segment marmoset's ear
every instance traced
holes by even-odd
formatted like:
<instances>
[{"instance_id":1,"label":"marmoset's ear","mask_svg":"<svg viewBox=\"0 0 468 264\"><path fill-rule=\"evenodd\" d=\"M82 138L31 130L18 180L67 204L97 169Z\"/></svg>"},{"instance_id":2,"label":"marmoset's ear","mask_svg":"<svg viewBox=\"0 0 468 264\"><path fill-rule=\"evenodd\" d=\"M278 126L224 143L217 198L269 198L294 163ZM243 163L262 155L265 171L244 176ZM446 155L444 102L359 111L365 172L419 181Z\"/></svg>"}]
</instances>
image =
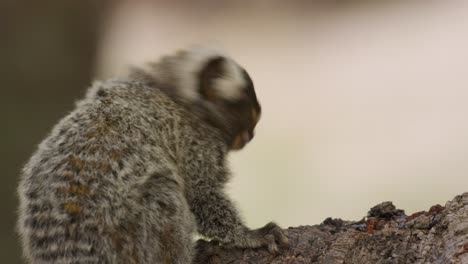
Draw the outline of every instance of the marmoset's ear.
<instances>
[{"instance_id":1,"label":"marmoset's ear","mask_svg":"<svg viewBox=\"0 0 468 264\"><path fill-rule=\"evenodd\" d=\"M217 58L210 59L202 69L199 74L199 92L202 98L211 102L215 102L219 97L214 86L214 80L221 77L224 71L223 66L225 59L222 57L215 57Z\"/></svg>"},{"instance_id":2,"label":"marmoset's ear","mask_svg":"<svg viewBox=\"0 0 468 264\"><path fill-rule=\"evenodd\" d=\"M244 95L245 97L246 81L242 69L233 61L227 58L221 56L217 56L207 61L199 73L199 92L202 98L211 102L216 103L222 100L222 101L233 102L241 100Z\"/></svg>"}]
</instances>

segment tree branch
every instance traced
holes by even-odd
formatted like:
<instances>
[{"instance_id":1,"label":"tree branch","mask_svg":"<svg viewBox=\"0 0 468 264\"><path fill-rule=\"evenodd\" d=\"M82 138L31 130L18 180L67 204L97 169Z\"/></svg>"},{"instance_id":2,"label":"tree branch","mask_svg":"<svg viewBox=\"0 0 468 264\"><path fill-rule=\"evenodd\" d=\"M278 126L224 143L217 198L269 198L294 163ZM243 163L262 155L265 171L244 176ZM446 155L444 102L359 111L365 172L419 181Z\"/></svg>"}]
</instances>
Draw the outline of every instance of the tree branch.
<instances>
[{"instance_id":1,"label":"tree branch","mask_svg":"<svg viewBox=\"0 0 468 264\"><path fill-rule=\"evenodd\" d=\"M207 243L209 247L198 248L196 263L202 264L211 263L293 263L297 264L302 263L413 263L468 263L468 193L464 193L447 202L445 206L437 205L431 207L428 212L423 211L407 216L403 210L396 209L391 202L384 202L372 208L369 212L367 218L354 222L328 218L320 225L291 227L286 230L290 241L290 248L279 255L275 256L271 254L265 249L227 249L213 243Z\"/></svg>"}]
</instances>

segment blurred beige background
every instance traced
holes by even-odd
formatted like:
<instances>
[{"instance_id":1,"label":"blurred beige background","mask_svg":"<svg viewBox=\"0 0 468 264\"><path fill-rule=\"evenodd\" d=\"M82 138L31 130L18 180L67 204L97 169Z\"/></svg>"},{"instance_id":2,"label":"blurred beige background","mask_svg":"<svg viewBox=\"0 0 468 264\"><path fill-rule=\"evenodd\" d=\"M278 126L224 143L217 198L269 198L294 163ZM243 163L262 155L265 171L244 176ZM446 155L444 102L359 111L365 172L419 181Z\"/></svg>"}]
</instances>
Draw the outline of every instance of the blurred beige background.
<instances>
[{"instance_id":1,"label":"blurred beige background","mask_svg":"<svg viewBox=\"0 0 468 264\"><path fill-rule=\"evenodd\" d=\"M99 76L110 76L124 71L128 64L139 64L179 48L199 43L224 49L252 74L264 110L256 138L246 150L232 155L233 178L230 190L250 225L258 226L272 219L285 226L317 223L329 216L357 219L363 216L369 207L381 201L390 200L410 212L443 202L468 189L468 58L468 12L466 3L436 3L416 4L325 6L258 1L228 6L209 6L154 4L150 2L124 3L114 9L105 25L99 50L98 67Z\"/></svg>"},{"instance_id":2,"label":"blurred beige background","mask_svg":"<svg viewBox=\"0 0 468 264\"><path fill-rule=\"evenodd\" d=\"M432 204L443 203L468 189L468 3L463 1L381 1L377 4L364 1L204 1L198 2L142 1L108 1L98 5L85 0L83 6L93 12L76 13L77 6L59 5L69 13L47 11L60 18L42 24L42 31L16 26L27 22L18 22L7 36L24 46L8 45L9 62L19 67L4 66L8 71L1 77L10 79L10 85L1 88L9 114L3 139L11 160L2 164L8 167L4 203L8 216L1 227L0 247L14 249L4 255L15 263L20 253L13 233L15 202L14 191L20 167L54 123L70 109L93 78L103 79L124 73L127 65L137 65L182 48L201 44L225 50L250 72L263 108L263 114L254 140L246 149L230 156L234 178L228 188L250 227L258 227L273 219L285 227L319 223L328 217L358 220L364 216L370 207L382 201L390 200L408 213L428 209ZM17 40L18 29L24 31L23 36L38 35L36 39L47 39L42 49L34 42ZM57 7L58 1L48 1ZM23 11L27 5L15 8ZM63 29L51 31L60 25ZM36 71L48 71L40 75Z\"/></svg>"}]
</instances>

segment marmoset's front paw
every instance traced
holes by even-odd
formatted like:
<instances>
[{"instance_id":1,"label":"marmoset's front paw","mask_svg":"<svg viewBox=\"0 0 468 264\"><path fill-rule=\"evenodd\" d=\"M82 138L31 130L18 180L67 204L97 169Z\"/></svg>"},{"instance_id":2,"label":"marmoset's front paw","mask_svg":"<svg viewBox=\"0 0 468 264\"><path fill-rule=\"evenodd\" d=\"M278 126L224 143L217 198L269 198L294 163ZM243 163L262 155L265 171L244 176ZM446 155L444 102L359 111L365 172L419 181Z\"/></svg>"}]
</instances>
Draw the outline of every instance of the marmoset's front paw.
<instances>
[{"instance_id":1,"label":"marmoset's front paw","mask_svg":"<svg viewBox=\"0 0 468 264\"><path fill-rule=\"evenodd\" d=\"M281 248L285 249L289 248L289 242L285 231L280 227L276 223L271 222L259 229L252 231L259 237L255 238L261 240L262 246L266 245L271 253L277 254L279 251L278 245Z\"/></svg>"},{"instance_id":2,"label":"marmoset's front paw","mask_svg":"<svg viewBox=\"0 0 468 264\"><path fill-rule=\"evenodd\" d=\"M289 245L288 239L285 231L276 224L272 222L261 228L253 230L247 230L245 234L238 240L231 245L232 246L244 248L257 248L266 246L271 254L279 254L280 248L287 249Z\"/></svg>"}]
</instances>

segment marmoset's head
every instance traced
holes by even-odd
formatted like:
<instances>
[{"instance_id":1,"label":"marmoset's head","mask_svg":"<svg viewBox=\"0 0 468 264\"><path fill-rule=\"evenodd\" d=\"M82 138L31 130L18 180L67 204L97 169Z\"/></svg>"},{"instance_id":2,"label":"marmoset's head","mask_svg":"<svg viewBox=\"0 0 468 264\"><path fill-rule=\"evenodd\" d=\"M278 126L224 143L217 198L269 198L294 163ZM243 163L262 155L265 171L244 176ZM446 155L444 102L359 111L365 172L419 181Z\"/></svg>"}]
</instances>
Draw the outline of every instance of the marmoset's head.
<instances>
[{"instance_id":1,"label":"marmoset's head","mask_svg":"<svg viewBox=\"0 0 468 264\"><path fill-rule=\"evenodd\" d=\"M232 59L216 51L199 48L181 51L174 55L163 57L159 62L152 64L146 69L136 73L153 81L171 96L186 105L189 109L202 116L203 119L222 130L230 149L235 151L242 148L254 137L254 130L261 114L261 108L256 96L253 83L247 72Z\"/></svg>"}]
</instances>

